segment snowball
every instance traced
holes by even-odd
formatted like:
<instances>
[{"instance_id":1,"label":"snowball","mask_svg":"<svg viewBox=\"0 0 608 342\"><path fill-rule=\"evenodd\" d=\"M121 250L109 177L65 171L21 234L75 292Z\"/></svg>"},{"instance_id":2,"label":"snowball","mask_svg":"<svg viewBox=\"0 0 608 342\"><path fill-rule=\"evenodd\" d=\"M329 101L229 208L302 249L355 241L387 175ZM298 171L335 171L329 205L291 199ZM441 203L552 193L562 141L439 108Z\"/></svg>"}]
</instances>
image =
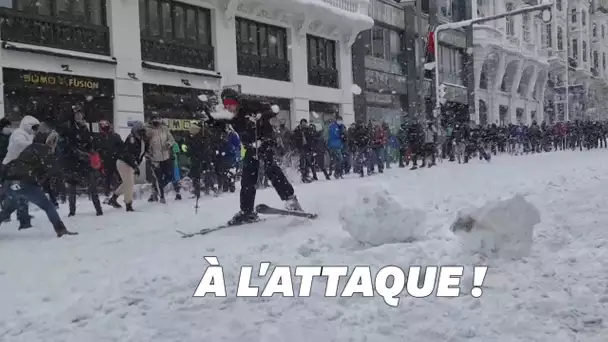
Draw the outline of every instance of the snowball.
<instances>
[{"instance_id":1,"label":"snowball","mask_svg":"<svg viewBox=\"0 0 608 342\"><path fill-rule=\"evenodd\" d=\"M351 93L355 95L360 95L362 93L362 89L358 86L359 85L353 84L351 88Z\"/></svg>"},{"instance_id":2,"label":"snowball","mask_svg":"<svg viewBox=\"0 0 608 342\"><path fill-rule=\"evenodd\" d=\"M280 109L280 107L279 106L275 104L276 105L272 105L271 108L272 112L276 114L277 113L279 113Z\"/></svg>"},{"instance_id":3,"label":"snowball","mask_svg":"<svg viewBox=\"0 0 608 342\"><path fill-rule=\"evenodd\" d=\"M88 102L91 102L94 98L94 97L90 95L86 95L88 96L85 96L85 100Z\"/></svg>"},{"instance_id":4,"label":"snowball","mask_svg":"<svg viewBox=\"0 0 608 342\"><path fill-rule=\"evenodd\" d=\"M310 112L313 117L313 118L317 119L319 118L319 114L315 113L317 112L312 111Z\"/></svg>"},{"instance_id":5,"label":"snowball","mask_svg":"<svg viewBox=\"0 0 608 342\"><path fill-rule=\"evenodd\" d=\"M410 242L424 237L426 232L422 227L426 218L425 213L419 210L405 208L385 189L377 185L370 185L359 188L354 199L342 207L339 214L339 220L344 230L354 239L367 245L378 246L389 243Z\"/></svg>"},{"instance_id":6,"label":"snowball","mask_svg":"<svg viewBox=\"0 0 608 342\"><path fill-rule=\"evenodd\" d=\"M214 112L209 113L212 118L219 120L229 120L233 118L234 114L228 111L222 107L218 106Z\"/></svg>"},{"instance_id":7,"label":"snowball","mask_svg":"<svg viewBox=\"0 0 608 342\"><path fill-rule=\"evenodd\" d=\"M207 102L208 100L208 96L204 94L200 94L199 96L198 94L198 99L203 102Z\"/></svg>"},{"instance_id":8,"label":"snowball","mask_svg":"<svg viewBox=\"0 0 608 342\"><path fill-rule=\"evenodd\" d=\"M449 229L461 238L466 248L473 252L481 253L488 256L519 258L529 255L531 251L534 226L540 222L540 214L537 208L525 200L524 196L518 195L510 199L487 203L483 207L459 213L458 217Z\"/></svg>"}]
</instances>

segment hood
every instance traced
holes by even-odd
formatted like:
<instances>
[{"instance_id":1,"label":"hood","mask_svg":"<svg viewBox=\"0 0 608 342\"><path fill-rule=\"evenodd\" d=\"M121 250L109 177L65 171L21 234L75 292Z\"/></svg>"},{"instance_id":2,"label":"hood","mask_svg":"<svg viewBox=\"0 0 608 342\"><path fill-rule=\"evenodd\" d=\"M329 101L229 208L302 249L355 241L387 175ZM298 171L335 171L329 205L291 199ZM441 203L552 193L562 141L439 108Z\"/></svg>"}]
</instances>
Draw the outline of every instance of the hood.
<instances>
[{"instance_id":1,"label":"hood","mask_svg":"<svg viewBox=\"0 0 608 342\"><path fill-rule=\"evenodd\" d=\"M36 125L40 125L40 121L32 116L27 115L25 116L24 116L20 123L19 128L22 129L29 134L33 134L34 133L32 129L32 127Z\"/></svg>"}]
</instances>

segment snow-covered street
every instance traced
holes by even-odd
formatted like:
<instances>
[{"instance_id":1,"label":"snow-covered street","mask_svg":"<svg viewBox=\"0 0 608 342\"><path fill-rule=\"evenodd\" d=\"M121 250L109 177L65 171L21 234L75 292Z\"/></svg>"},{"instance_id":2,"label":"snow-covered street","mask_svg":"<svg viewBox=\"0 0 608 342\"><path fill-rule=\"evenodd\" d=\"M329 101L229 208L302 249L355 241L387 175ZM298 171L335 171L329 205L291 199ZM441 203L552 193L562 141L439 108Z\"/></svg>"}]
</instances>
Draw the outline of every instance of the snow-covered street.
<instances>
[{"instance_id":1,"label":"snow-covered street","mask_svg":"<svg viewBox=\"0 0 608 342\"><path fill-rule=\"evenodd\" d=\"M530 156L498 156L489 164L475 160L470 166L445 162L434 169L412 171L394 168L381 175L299 185L296 190L304 209L321 214L317 221L276 217L259 224L232 228L191 239L181 239L174 229L190 232L223 223L238 210L238 193L202 201L198 214L193 213L194 200L171 201L166 205L136 201L134 214L107 208L104 217L96 218L92 204L80 198L77 217L64 220L67 226L81 235L58 240L42 212L35 212L34 229L17 232L17 222L3 223L0 229L0 341L64 341L171 341L291 342L402 341L442 342L449 341L606 342L608 309L608 208L606 200L608 185L608 152L602 149L583 152L556 152ZM314 286L311 298L191 298L206 265L203 256L216 255L226 270L228 286L234 291L239 265L256 265L263 261L284 265L371 265L375 270L382 266L489 264L482 298L402 298L398 308L387 307L382 298L324 298L322 286ZM448 230L459 210L520 193L540 210L541 222L535 229L532 255L522 260L485 260L463 252L458 239ZM420 241L362 248L341 227L337 216L342 205L361 186L373 182L380 183L405 205L426 212L427 237ZM258 202L277 206L281 203L272 189L259 192ZM61 207L62 217L67 216L66 207Z\"/></svg>"}]
</instances>

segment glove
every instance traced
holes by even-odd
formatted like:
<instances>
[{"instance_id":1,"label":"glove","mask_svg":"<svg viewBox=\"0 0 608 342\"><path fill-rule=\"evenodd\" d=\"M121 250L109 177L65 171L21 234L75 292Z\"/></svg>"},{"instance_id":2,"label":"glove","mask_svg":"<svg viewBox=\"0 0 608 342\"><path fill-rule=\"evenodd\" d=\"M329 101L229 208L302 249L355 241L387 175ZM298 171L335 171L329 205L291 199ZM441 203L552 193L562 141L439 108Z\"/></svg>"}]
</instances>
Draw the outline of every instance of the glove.
<instances>
[{"instance_id":1,"label":"glove","mask_svg":"<svg viewBox=\"0 0 608 342\"><path fill-rule=\"evenodd\" d=\"M176 143L172 145L171 144L172 151L174 154L178 154L180 152L180 148L178 144Z\"/></svg>"}]
</instances>

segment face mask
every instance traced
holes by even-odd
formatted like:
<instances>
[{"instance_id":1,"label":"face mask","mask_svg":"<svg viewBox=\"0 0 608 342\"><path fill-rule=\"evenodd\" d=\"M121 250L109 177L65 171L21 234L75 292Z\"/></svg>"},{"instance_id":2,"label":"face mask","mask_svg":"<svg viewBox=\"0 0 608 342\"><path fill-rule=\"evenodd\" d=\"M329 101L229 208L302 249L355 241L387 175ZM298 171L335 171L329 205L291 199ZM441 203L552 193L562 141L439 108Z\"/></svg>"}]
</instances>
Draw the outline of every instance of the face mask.
<instances>
[{"instance_id":1,"label":"face mask","mask_svg":"<svg viewBox=\"0 0 608 342\"><path fill-rule=\"evenodd\" d=\"M341 121L337 121L338 124L341 125L344 123Z\"/></svg>"}]
</instances>

